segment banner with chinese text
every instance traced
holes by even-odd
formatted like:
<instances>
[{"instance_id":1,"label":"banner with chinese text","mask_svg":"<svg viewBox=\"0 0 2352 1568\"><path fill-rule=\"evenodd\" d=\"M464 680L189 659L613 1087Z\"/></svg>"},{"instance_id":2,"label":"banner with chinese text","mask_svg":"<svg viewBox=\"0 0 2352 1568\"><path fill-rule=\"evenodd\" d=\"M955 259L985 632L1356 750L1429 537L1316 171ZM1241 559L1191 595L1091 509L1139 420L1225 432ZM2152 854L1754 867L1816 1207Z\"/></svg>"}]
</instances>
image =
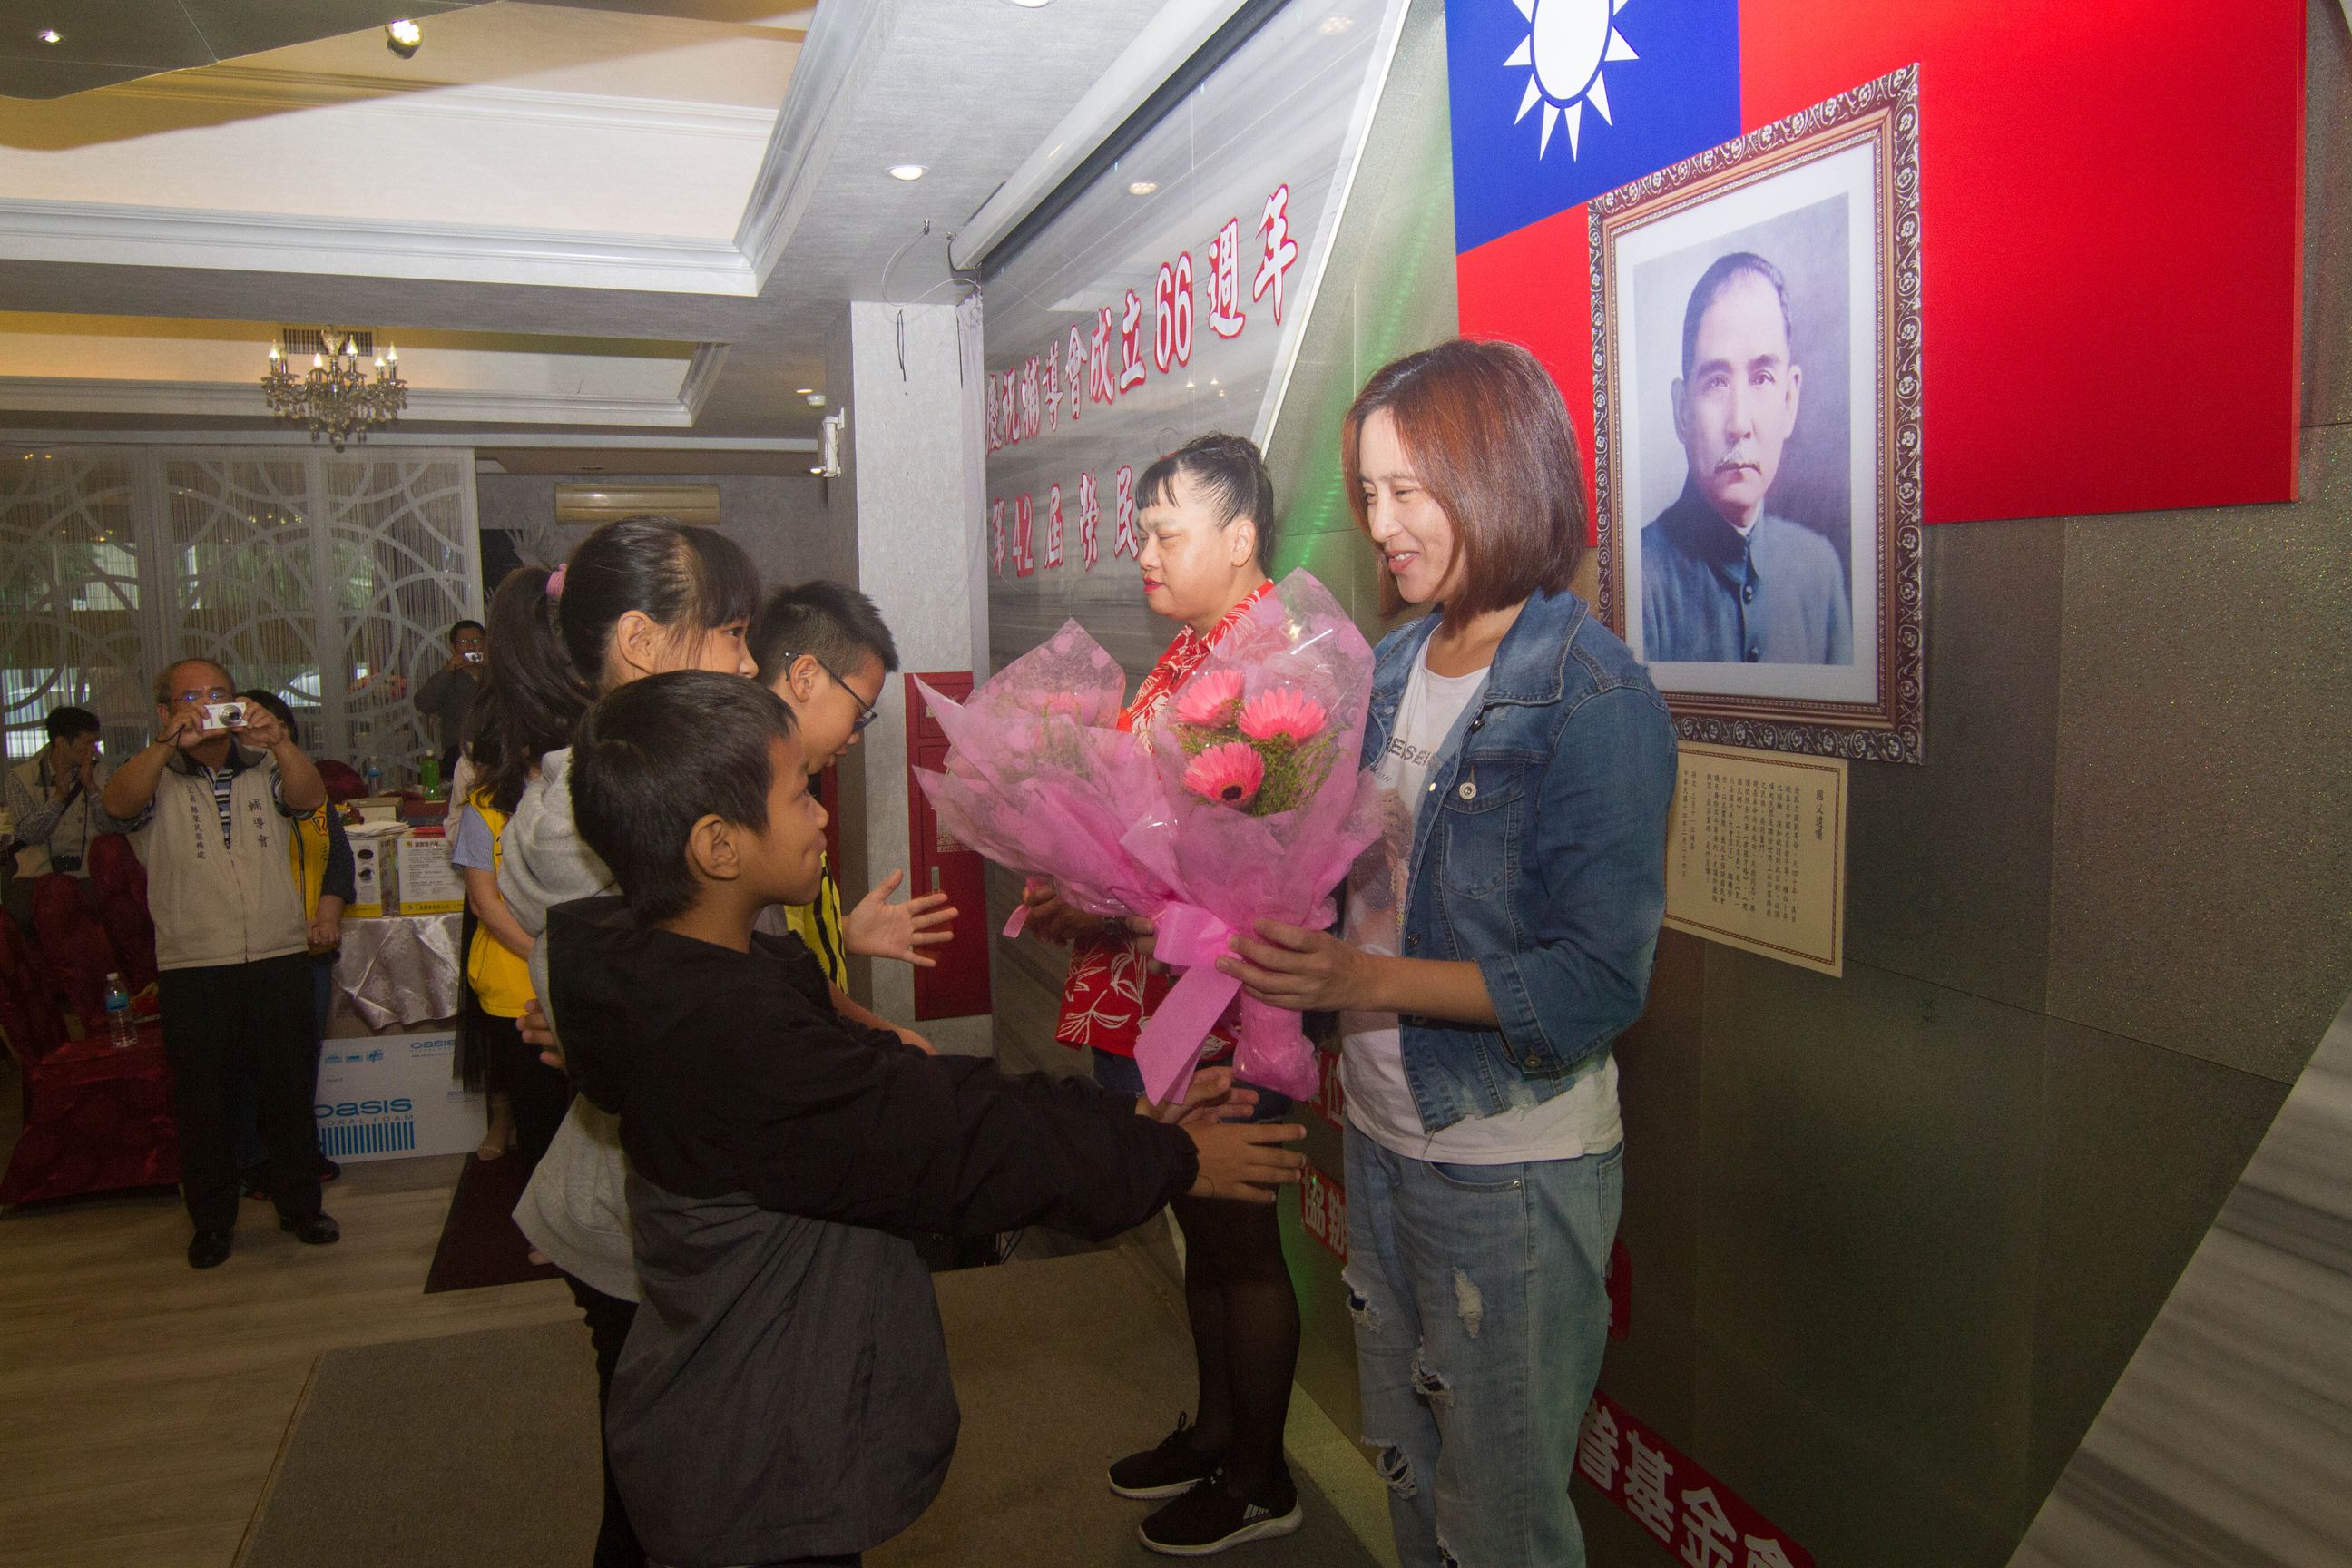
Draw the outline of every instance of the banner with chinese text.
<instances>
[{"instance_id":1,"label":"banner with chinese text","mask_svg":"<svg viewBox=\"0 0 2352 1568\"><path fill-rule=\"evenodd\" d=\"M981 525L991 566L990 620L992 668L1003 668L1074 616L1136 677L1153 663L1177 629L1147 611L1138 582L1135 480L1152 461L1196 435L1220 429L1265 441L1280 400L1403 16L1405 0L1335 0L1335 4L1280 9L989 279L986 319L987 508Z\"/></svg>"}]
</instances>

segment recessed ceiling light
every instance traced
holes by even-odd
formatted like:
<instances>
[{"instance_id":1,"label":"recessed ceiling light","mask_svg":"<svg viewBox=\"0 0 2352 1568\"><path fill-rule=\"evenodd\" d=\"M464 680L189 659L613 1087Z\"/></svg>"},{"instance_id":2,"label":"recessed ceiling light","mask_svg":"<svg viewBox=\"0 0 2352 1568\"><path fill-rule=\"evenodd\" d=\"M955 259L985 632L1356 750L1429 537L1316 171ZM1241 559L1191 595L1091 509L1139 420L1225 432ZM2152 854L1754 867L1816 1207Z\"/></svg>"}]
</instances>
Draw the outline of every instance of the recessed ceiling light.
<instances>
[{"instance_id":1,"label":"recessed ceiling light","mask_svg":"<svg viewBox=\"0 0 2352 1568\"><path fill-rule=\"evenodd\" d=\"M1354 17L1336 15L1327 17L1319 26L1319 31L1328 36L1335 36L1348 31L1354 24Z\"/></svg>"},{"instance_id":2,"label":"recessed ceiling light","mask_svg":"<svg viewBox=\"0 0 2352 1568\"><path fill-rule=\"evenodd\" d=\"M927 172L927 166L919 163L901 163L889 166L887 172L891 177L903 182L912 182L919 180Z\"/></svg>"},{"instance_id":3,"label":"recessed ceiling light","mask_svg":"<svg viewBox=\"0 0 2352 1568\"><path fill-rule=\"evenodd\" d=\"M827 402L826 395L820 393L812 393L807 395L805 399L809 405L815 407L824 407Z\"/></svg>"},{"instance_id":4,"label":"recessed ceiling light","mask_svg":"<svg viewBox=\"0 0 2352 1568\"><path fill-rule=\"evenodd\" d=\"M1145 196L1155 193L1159 187L1157 182L1148 181L1134 181L1128 187L1129 194L1135 196Z\"/></svg>"},{"instance_id":5,"label":"recessed ceiling light","mask_svg":"<svg viewBox=\"0 0 2352 1568\"><path fill-rule=\"evenodd\" d=\"M795 388L795 395L805 396L815 391L813 387L806 386Z\"/></svg>"},{"instance_id":6,"label":"recessed ceiling light","mask_svg":"<svg viewBox=\"0 0 2352 1568\"><path fill-rule=\"evenodd\" d=\"M421 27L415 21L404 18L391 22L385 26L386 47L403 58L413 58L421 46L422 37Z\"/></svg>"},{"instance_id":7,"label":"recessed ceiling light","mask_svg":"<svg viewBox=\"0 0 2352 1568\"><path fill-rule=\"evenodd\" d=\"M1050 0L1010 0L1010 3L1022 7L1033 9L1039 8L1050 3Z\"/></svg>"},{"instance_id":8,"label":"recessed ceiling light","mask_svg":"<svg viewBox=\"0 0 2352 1568\"><path fill-rule=\"evenodd\" d=\"M55 28L44 28L37 36L39 41L46 45L55 46L62 43L62 35Z\"/></svg>"}]
</instances>

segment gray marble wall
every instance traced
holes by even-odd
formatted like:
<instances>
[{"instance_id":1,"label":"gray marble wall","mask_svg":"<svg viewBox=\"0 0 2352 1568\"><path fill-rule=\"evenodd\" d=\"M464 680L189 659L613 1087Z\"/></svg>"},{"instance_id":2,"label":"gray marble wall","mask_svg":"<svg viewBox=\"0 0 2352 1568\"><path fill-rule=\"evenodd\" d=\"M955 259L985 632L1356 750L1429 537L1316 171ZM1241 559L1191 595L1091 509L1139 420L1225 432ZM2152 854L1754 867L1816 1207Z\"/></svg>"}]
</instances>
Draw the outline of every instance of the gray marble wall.
<instances>
[{"instance_id":1,"label":"gray marble wall","mask_svg":"<svg viewBox=\"0 0 2352 1568\"><path fill-rule=\"evenodd\" d=\"M2291 1568L2352 1562L2352 1443L2345 1431L2352 1403L2352 1003L2346 1004L2018 1550L2011 1568L2108 1568L2126 1563L2158 1568Z\"/></svg>"}]
</instances>

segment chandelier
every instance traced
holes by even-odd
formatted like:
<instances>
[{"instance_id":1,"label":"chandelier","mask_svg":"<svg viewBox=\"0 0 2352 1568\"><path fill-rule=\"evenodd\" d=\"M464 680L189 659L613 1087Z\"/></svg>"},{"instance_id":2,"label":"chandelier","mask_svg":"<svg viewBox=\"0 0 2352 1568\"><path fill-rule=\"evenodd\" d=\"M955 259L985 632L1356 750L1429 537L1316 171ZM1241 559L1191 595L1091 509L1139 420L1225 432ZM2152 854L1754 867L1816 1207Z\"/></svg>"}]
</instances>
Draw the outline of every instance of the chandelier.
<instances>
[{"instance_id":1,"label":"chandelier","mask_svg":"<svg viewBox=\"0 0 2352 1568\"><path fill-rule=\"evenodd\" d=\"M315 334L290 329L284 334L289 353L314 344L310 371L298 378L278 344L271 347L261 384L268 409L284 420L308 426L314 442L323 436L340 451L348 440L364 441L372 426L394 421L407 402L407 385L399 374L396 347L373 355L372 368L363 363L373 344L361 345L359 333L327 327ZM339 336L342 345L339 353L334 346Z\"/></svg>"}]
</instances>

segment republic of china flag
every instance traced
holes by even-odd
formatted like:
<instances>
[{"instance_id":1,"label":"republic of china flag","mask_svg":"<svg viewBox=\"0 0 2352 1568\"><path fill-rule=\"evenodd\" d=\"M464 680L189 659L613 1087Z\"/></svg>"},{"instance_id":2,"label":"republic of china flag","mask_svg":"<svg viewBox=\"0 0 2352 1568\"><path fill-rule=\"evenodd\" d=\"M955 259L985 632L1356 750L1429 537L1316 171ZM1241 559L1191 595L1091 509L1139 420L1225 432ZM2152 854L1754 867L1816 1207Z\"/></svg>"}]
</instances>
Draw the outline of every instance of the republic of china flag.
<instances>
[{"instance_id":1,"label":"republic of china flag","mask_svg":"<svg viewBox=\"0 0 2352 1568\"><path fill-rule=\"evenodd\" d=\"M1587 200L1905 66L1919 67L1926 521L1938 522L2278 501L2294 498L2300 388L2305 8L2300 0L2076 0L2032 6L1956 0L1447 0L1448 45L1462 331L1525 342L1551 368L1591 451L1591 362ZM1550 60L1599 61L1583 85L1544 79Z\"/></svg>"}]
</instances>

